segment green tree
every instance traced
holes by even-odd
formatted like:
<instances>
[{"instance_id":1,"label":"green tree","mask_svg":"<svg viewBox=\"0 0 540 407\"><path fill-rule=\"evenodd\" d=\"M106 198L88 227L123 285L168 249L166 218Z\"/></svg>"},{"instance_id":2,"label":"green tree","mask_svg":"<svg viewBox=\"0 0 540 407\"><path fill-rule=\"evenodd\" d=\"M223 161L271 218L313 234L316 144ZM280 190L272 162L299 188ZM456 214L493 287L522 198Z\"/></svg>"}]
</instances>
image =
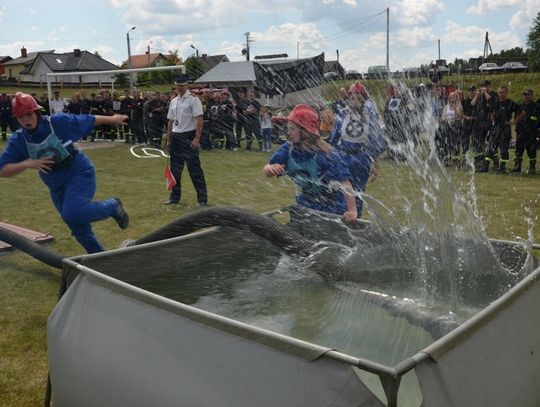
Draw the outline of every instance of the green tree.
<instances>
[{"instance_id":1,"label":"green tree","mask_svg":"<svg viewBox=\"0 0 540 407\"><path fill-rule=\"evenodd\" d=\"M188 57L185 62L186 68L186 73L189 78L194 80L200 77L203 73L203 69L201 59L196 57L192 55L192 56Z\"/></svg>"},{"instance_id":2,"label":"green tree","mask_svg":"<svg viewBox=\"0 0 540 407\"><path fill-rule=\"evenodd\" d=\"M540 69L540 12L538 12L533 22L530 30L527 36L527 44L529 48L528 57L529 69L536 70Z\"/></svg>"}]
</instances>

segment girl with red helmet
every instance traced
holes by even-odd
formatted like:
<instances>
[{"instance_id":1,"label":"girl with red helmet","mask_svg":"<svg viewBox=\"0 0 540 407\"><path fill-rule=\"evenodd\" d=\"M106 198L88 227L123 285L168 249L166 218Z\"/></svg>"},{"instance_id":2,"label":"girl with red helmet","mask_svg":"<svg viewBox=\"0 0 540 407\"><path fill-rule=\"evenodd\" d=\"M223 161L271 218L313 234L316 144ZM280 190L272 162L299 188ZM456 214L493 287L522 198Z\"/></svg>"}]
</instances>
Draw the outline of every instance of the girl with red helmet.
<instances>
[{"instance_id":1,"label":"girl with red helmet","mask_svg":"<svg viewBox=\"0 0 540 407\"><path fill-rule=\"evenodd\" d=\"M309 106L301 104L295 107L288 116L288 135L289 141L285 143L277 150L262 170L267 177L287 175L298 185L299 191L296 197L296 202L300 205L312 209L342 215L343 220L349 223L356 223L358 215L352 190L348 168L343 162L338 152L325 141L321 139L319 132L319 120L316 112Z\"/></svg>"},{"instance_id":2,"label":"girl with red helmet","mask_svg":"<svg viewBox=\"0 0 540 407\"><path fill-rule=\"evenodd\" d=\"M330 144L336 147L341 154L348 167L351 174L351 182L355 191L361 192L365 191L370 172L375 177L378 173L378 158L386 147L380 124L379 115L375 106L369 98L366 88L357 80L349 89L349 102L345 109L339 112L331 135L329 139ZM356 195L356 208L360 217L362 212L362 200Z\"/></svg>"},{"instance_id":3,"label":"girl with red helmet","mask_svg":"<svg viewBox=\"0 0 540 407\"><path fill-rule=\"evenodd\" d=\"M12 102L12 112L21 126L10 138L7 146L0 156L0 177L12 177L28 169L37 170L43 182L48 186L53 203L79 243L89 253L101 252L103 248L92 231L91 222L112 217L122 229L127 228L129 220L120 200L115 197L101 201L92 201L96 187L95 171L93 165L86 155L77 149L73 144L91 131L93 127L106 124L117 125L124 124L128 117L124 115L103 116L60 114L49 116L42 116L40 112L42 108L31 95L17 92Z\"/></svg>"}]
</instances>

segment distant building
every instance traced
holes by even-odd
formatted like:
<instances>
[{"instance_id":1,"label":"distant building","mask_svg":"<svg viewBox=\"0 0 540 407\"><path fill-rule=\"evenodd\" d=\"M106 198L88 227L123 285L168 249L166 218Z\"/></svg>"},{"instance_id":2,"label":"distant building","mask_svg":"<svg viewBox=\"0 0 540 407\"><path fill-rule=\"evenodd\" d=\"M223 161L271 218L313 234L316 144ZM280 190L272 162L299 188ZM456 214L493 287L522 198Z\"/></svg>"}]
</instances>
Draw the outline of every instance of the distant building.
<instances>
[{"instance_id":1,"label":"distant building","mask_svg":"<svg viewBox=\"0 0 540 407\"><path fill-rule=\"evenodd\" d=\"M122 64L122 67L125 68L131 67L132 69L136 69L150 67L165 66L168 60L167 56L161 53L151 53L145 52L144 54L132 55L130 59Z\"/></svg>"},{"instance_id":2,"label":"distant building","mask_svg":"<svg viewBox=\"0 0 540 407\"><path fill-rule=\"evenodd\" d=\"M3 63L4 64L12 60L13 59L9 56L0 56L0 78L8 79L6 78L8 77L4 75L5 72Z\"/></svg>"},{"instance_id":3,"label":"distant building","mask_svg":"<svg viewBox=\"0 0 540 407\"><path fill-rule=\"evenodd\" d=\"M83 51L74 48L73 52L63 53L45 52L38 52L34 59L24 67L26 68L19 72L19 82L29 84L38 84L42 85L47 83L47 73L82 72L96 71L96 74L86 75L77 75L76 73L68 76L53 76L51 83L62 85L73 85L96 84L100 86L103 84L111 84L114 80L114 76L110 74L100 74L99 71L121 70L119 67L88 51Z\"/></svg>"},{"instance_id":4,"label":"distant building","mask_svg":"<svg viewBox=\"0 0 540 407\"><path fill-rule=\"evenodd\" d=\"M19 83L21 82L21 72L25 70L28 65L32 64L35 59L39 53L53 53L54 50L41 51L28 53L26 48L24 46L21 50L21 55L2 64L4 75L8 80L15 81Z\"/></svg>"}]
</instances>

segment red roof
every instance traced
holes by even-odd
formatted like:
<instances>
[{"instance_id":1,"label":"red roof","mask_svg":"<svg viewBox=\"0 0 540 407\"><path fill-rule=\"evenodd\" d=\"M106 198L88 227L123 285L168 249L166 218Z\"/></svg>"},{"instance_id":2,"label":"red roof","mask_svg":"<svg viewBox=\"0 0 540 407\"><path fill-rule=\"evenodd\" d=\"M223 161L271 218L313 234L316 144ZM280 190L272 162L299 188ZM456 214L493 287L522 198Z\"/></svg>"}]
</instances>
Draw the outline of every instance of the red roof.
<instances>
[{"instance_id":1,"label":"red roof","mask_svg":"<svg viewBox=\"0 0 540 407\"><path fill-rule=\"evenodd\" d=\"M130 59L131 64L131 68L143 68L148 67L153 64L155 60L165 60L167 59L163 54L159 53L150 53L149 55L146 53L139 55L132 55Z\"/></svg>"}]
</instances>

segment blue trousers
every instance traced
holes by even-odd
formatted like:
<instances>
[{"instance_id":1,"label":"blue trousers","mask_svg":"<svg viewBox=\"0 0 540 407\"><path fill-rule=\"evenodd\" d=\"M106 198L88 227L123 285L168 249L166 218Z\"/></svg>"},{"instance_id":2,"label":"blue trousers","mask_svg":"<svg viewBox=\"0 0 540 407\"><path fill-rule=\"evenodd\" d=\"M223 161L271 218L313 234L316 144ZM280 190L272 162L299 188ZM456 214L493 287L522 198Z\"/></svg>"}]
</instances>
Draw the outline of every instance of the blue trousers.
<instances>
[{"instance_id":1,"label":"blue trousers","mask_svg":"<svg viewBox=\"0 0 540 407\"><path fill-rule=\"evenodd\" d=\"M351 175L350 181L355 192L363 192L365 191L370 172L371 165L372 161L368 154L361 152L351 154L342 152L342 155L346 161ZM355 200L358 214L358 218L360 218L363 210L363 201L357 196L355 196Z\"/></svg>"},{"instance_id":2,"label":"blue trousers","mask_svg":"<svg viewBox=\"0 0 540 407\"><path fill-rule=\"evenodd\" d=\"M207 188L203 170L199 158L199 150L191 148L191 142L195 136L195 131L181 133L173 133L171 142L170 157L171 171L177 183L170 192L170 200L178 203L181 198L181 180L184 167L186 165L192 182L197 195L198 204L207 204L208 199Z\"/></svg>"},{"instance_id":3,"label":"blue trousers","mask_svg":"<svg viewBox=\"0 0 540 407\"><path fill-rule=\"evenodd\" d=\"M62 187L50 190L51 197L54 205L60 214L63 220L70 229L72 234L85 250L89 253L93 253L105 251L97 239L92 230L91 223L100 220L106 219L116 213L117 209L117 204L116 200L112 199L96 202L92 202L96 188L95 172L93 167L74 172Z\"/></svg>"}]
</instances>

